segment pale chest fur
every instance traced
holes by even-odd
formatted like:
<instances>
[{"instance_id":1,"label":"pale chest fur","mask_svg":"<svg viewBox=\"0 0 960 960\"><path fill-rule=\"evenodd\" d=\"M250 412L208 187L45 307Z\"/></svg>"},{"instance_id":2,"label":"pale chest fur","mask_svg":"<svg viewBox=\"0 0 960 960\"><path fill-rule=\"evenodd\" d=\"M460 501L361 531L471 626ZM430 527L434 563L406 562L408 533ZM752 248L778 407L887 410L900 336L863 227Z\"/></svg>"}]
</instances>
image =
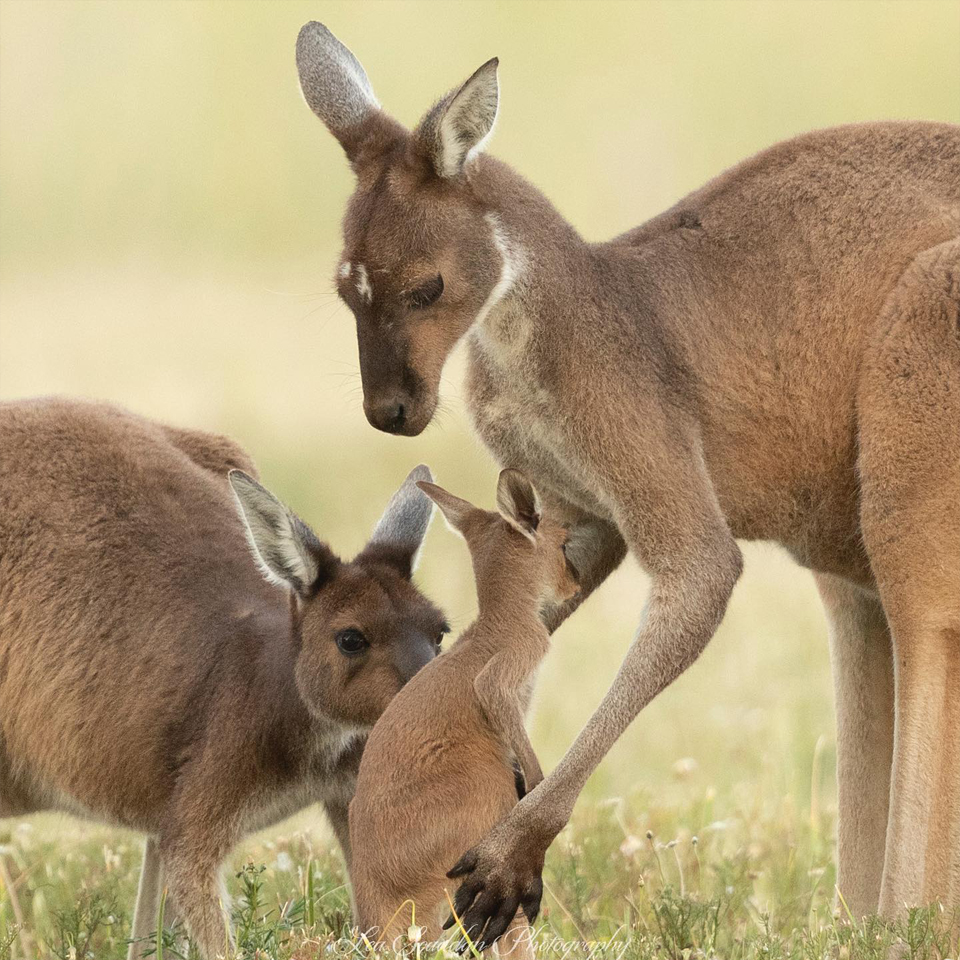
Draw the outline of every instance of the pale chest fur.
<instances>
[{"instance_id":1,"label":"pale chest fur","mask_svg":"<svg viewBox=\"0 0 960 960\"><path fill-rule=\"evenodd\" d=\"M603 495L589 469L579 456L544 372L541 355L544 346L531 321L516 302L504 302L471 332L469 340L468 401L475 427L500 464L519 469L528 475L543 493L548 493L586 514L609 518L609 513L603 505Z\"/></svg>"},{"instance_id":2,"label":"pale chest fur","mask_svg":"<svg viewBox=\"0 0 960 960\"><path fill-rule=\"evenodd\" d=\"M365 734L352 731L342 731L317 737L304 761L302 774L285 783L263 784L248 798L241 815L242 832L246 834L271 826L318 802L348 803L354 792L356 777L356 769L342 761Z\"/></svg>"}]
</instances>

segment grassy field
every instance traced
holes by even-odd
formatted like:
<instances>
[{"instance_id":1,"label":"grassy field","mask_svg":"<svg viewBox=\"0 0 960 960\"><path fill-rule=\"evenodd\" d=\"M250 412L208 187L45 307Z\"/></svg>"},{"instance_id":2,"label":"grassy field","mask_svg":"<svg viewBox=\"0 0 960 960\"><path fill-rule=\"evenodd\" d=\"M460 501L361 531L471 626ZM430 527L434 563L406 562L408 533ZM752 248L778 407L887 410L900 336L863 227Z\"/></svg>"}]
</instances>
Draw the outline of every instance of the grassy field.
<instances>
[{"instance_id":1,"label":"grassy field","mask_svg":"<svg viewBox=\"0 0 960 960\"><path fill-rule=\"evenodd\" d=\"M960 25L954 0L867 3L743 0L664 2L281 2L0 0L0 399L58 392L107 399L163 420L230 433L254 454L266 482L345 555L361 547L391 491L416 462L429 462L441 483L479 503L492 503L496 468L472 435L461 399L461 356L446 370L440 420L416 441L379 435L363 420L352 319L330 290L342 210L352 182L339 148L302 104L293 68L292 41L305 19L323 18L361 57L383 104L407 124L490 56L500 55L503 108L491 150L535 180L589 239L608 237L640 223L734 162L784 137L835 123L902 117L960 121ZM810 577L771 546L747 545L747 567L720 631L701 660L643 713L590 780L571 824L550 851L539 934L543 955L627 958L880 958L894 936L912 957L956 956L943 937L949 917L920 913L897 929L849 924L834 896L835 738L825 623ZM123 957L140 858L140 837L60 816L0 821L0 959ZM318 810L313 809L238 848L229 866L243 958L306 957L355 952L344 939L350 905L340 862ZM648 583L629 561L558 634L541 675L530 730L545 769L554 765L606 690L638 621ZM435 523L417 579L462 629L476 610L469 562L463 544Z\"/></svg>"},{"instance_id":2,"label":"grassy field","mask_svg":"<svg viewBox=\"0 0 960 960\"><path fill-rule=\"evenodd\" d=\"M789 796L764 795L747 781L729 792L686 790L686 801L663 803L645 790L584 807L557 841L546 863L544 907L535 932L542 957L686 960L693 957L762 960L884 960L891 944L904 944L902 956L916 960L957 956L947 932L949 919L936 910L916 911L902 923L887 925L875 920L853 925L834 904L831 809L805 807ZM42 820L12 825L1 847L13 867L24 924L21 942L9 920L0 929L0 956L109 960L124 957L141 847L136 837L115 831ZM349 900L341 864L326 835L303 817L276 833L249 841L232 859L230 888L238 937L237 956L247 960L368 957L370 949L351 938ZM448 947L416 943L417 930L410 929L409 957L453 956ZM167 934L157 955L186 958L190 953L175 934Z\"/></svg>"}]
</instances>

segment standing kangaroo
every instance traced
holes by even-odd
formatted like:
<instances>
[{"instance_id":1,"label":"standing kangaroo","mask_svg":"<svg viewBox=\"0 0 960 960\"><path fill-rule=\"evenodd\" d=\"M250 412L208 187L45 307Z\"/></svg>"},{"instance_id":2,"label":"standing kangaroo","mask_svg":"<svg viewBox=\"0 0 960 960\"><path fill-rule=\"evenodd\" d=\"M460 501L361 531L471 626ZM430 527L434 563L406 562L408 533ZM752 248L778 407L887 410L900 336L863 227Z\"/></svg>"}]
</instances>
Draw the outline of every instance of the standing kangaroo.
<instances>
[{"instance_id":1,"label":"standing kangaroo","mask_svg":"<svg viewBox=\"0 0 960 960\"><path fill-rule=\"evenodd\" d=\"M237 840L320 800L349 862L347 812L366 733L404 683L435 655L445 620L409 581L433 506L414 484L431 476L425 467L416 468L394 497L364 550L351 562L342 562L296 517L248 475L255 472L249 457L227 438L160 425L109 406L59 400L0 403L0 789L0 817L56 809L148 833L129 957L153 948L144 939L155 929L162 882L204 959L210 960L230 945L220 865Z\"/></svg>"},{"instance_id":2,"label":"standing kangaroo","mask_svg":"<svg viewBox=\"0 0 960 960\"><path fill-rule=\"evenodd\" d=\"M497 60L490 60L430 110L412 134L383 112L357 59L320 23L308 23L297 40L297 62L304 98L343 146L358 180L347 209L336 289L355 315L366 416L381 431L417 436L433 418L442 364L458 340L468 340L468 403L478 431L500 462L521 469L537 484L547 510L568 525L589 524L594 533L594 556L580 571L582 593L546 615L553 629L632 551L653 581L637 635L611 688L556 769L455 866L463 881L455 904L477 928L513 915L520 900L536 898L545 850L568 819L583 783L641 709L696 660L720 622L743 563L736 539L776 541L815 575L829 618L838 720L839 889L857 915L934 901L960 907L960 208L960 127L933 123L873 123L811 133L773 147L733 168L649 222L607 243L586 243L533 185L483 151L498 112Z\"/></svg>"},{"instance_id":3,"label":"standing kangaroo","mask_svg":"<svg viewBox=\"0 0 960 960\"><path fill-rule=\"evenodd\" d=\"M509 812L519 799L512 761L517 760L527 789L533 789L544 777L523 725L535 671L549 647L549 634L539 615L544 601L564 603L579 589L565 558L566 530L543 515L535 489L521 473L508 469L500 474L497 491L498 512L486 512L430 483L418 484L436 503L452 528L464 536L472 556L480 615L447 652L428 665L394 699L371 734L365 750L349 812L353 884L359 929L372 939L390 943L408 924L412 903L429 943L439 938L449 865ZM528 923L520 912L485 934L492 941L511 928L500 954L516 959L533 956Z\"/></svg>"}]
</instances>

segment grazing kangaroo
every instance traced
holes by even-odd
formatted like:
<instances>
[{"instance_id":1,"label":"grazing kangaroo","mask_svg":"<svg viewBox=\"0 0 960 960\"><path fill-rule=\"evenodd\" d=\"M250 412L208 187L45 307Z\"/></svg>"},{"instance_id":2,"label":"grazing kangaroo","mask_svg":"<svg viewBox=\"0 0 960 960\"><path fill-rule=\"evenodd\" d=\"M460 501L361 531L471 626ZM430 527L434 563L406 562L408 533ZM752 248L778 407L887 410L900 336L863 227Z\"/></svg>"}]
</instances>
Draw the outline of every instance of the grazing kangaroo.
<instances>
[{"instance_id":1,"label":"grazing kangaroo","mask_svg":"<svg viewBox=\"0 0 960 960\"><path fill-rule=\"evenodd\" d=\"M638 633L610 690L557 768L455 866L463 881L456 904L471 925L512 916L521 899L536 891L546 848L567 821L583 783L641 709L697 659L720 622L742 566L736 539L776 541L814 573L829 617L838 718L839 888L854 914L897 913L908 903L960 906L960 526L960 126L916 122L870 123L816 132L776 145L721 175L646 224L606 243L586 243L532 184L483 151L498 112L497 60L491 60L435 105L412 133L382 112L360 63L323 25L309 22L297 41L297 62L304 98L343 146L358 180L347 209L336 289L355 315L366 416L380 430L412 436L424 430L435 412L441 368L455 343L467 338L468 402L478 431L500 462L522 469L537 485L548 511L571 527L588 522L594 532L592 560L581 568L581 595L546 614L553 629L632 551L653 581Z\"/></svg>"},{"instance_id":2,"label":"grazing kangaroo","mask_svg":"<svg viewBox=\"0 0 960 960\"><path fill-rule=\"evenodd\" d=\"M368 739L349 813L352 859L351 871L359 929L373 940L391 943L410 924L411 905L429 943L440 938L441 911L446 911L446 872L454 861L511 810L519 798L512 761L518 761L527 789L533 789L544 777L523 725L535 671L549 647L549 634L539 615L545 599L558 604L571 599L579 589L565 558L566 530L542 515L537 492L521 473L508 469L501 472L496 493L499 513L484 511L430 483L418 484L436 503L451 526L465 538L472 557L479 605L478 617L449 650L422 670L392 702ZM486 932L492 943L510 925L511 933L499 949L513 958L532 956L529 925L521 912Z\"/></svg>"},{"instance_id":3,"label":"grazing kangaroo","mask_svg":"<svg viewBox=\"0 0 960 960\"><path fill-rule=\"evenodd\" d=\"M366 734L400 687L435 655L445 619L409 580L433 505L414 485L431 474L419 466L395 494L365 549L352 562L341 562L309 528L256 482L250 457L225 437L161 425L112 407L58 399L0 403L0 799L0 817L56 809L148 833L129 957L153 948L142 940L155 929L161 883L205 960L230 946L220 865L237 840L320 800L350 864L347 811Z\"/></svg>"}]
</instances>

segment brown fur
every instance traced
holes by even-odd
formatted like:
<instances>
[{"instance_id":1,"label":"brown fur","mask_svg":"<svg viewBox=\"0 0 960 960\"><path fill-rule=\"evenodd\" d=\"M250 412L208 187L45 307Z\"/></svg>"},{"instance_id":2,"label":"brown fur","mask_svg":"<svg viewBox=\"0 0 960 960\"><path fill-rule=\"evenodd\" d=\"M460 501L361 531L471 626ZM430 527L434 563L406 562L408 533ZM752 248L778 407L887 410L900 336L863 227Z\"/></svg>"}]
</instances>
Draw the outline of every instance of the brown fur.
<instances>
[{"instance_id":1,"label":"brown fur","mask_svg":"<svg viewBox=\"0 0 960 960\"><path fill-rule=\"evenodd\" d=\"M467 336L469 403L477 428L499 461L525 470L562 518L592 523L597 534L581 597L547 616L554 627L615 567L628 547L654 579L640 630L609 693L556 770L457 866L466 877L460 904L475 923L510 907L538 879L546 846L565 822L586 779L638 711L695 660L714 632L742 566L736 538L776 541L826 582L837 676L840 797L839 887L856 915L938 900L960 907L960 718L954 704L960 656L960 127L934 123L874 123L819 131L776 145L726 172L648 223L606 243L586 243L533 185L489 155L460 154L489 108L462 124L463 92L480 82L490 99L497 81L488 72L448 96L424 121L429 130L446 110L452 173L439 175L436 140L405 132L368 101L345 127L330 116L322 96L310 103L342 143L368 146L350 155L359 179L345 218L343 262L364 265L373 289L361 298L349 276L338 276L339 291L356 315L366 414L379 428L415 436L431 421L447 345ZM320 25L306 25L297 46L305 91L323 74L339 74L340 44ZM446 289L427 310L405 307L403 289L439 271Z\"/></svg>"},{"instance_id":2,"label":"brown fur","mask_svg":"<svg viewBox=\"0 0 960 960\"><path fill-rule=\"evenodd\" d=\"M409 581L409 563L387 562L383 544L343 564L327 551L327 579L304 601L264 581L253 562L226 474L231 467L255 472L248 455L226 438L161 425L104 405L51 399L0 404L0 767L0 817L54 808L149 834L135 936L154 931L160 876L205 958L211 958L227 944L219 868L228 851L246 833L276 821L317 800L323 802L348 856L346 814L365 734L415 668L431 657L444 620ZM335 647L334 633L343 626L362 628L373 646L362 660L349 660Z\"/></svg>"},{"instance_id":3,"label":"brown fur","mask_svg":"<svg viewBox=\"0 0 960 960\"><path fill-rule=\"evenodd\" d=\"M525 511L516 505L536 501L532 486L514 470L501 474L498 499L501 514L481 510L433 485L422 485L470 548L477 586L479 616L448 651L424 668L393 701L369 737L349 815L353 855L352 876L359 929L373 941L393 943L415 916L429 942L439 938L441 914L448 908L446 872L454 861L514 807L518 799L512 759L519 761L528 790L542 781L542 772L522 725L536 668L549 647L549 635L539 616L545 598L566 600L579 589L564 559L565 530L539 512L539 506ZM513 956L530 956L529 930L521 913L513 920ZM482 948L481 930L468 931ZM494 941L503 930L487 931L486 938Z\"/></svg>"}]
</instances>

